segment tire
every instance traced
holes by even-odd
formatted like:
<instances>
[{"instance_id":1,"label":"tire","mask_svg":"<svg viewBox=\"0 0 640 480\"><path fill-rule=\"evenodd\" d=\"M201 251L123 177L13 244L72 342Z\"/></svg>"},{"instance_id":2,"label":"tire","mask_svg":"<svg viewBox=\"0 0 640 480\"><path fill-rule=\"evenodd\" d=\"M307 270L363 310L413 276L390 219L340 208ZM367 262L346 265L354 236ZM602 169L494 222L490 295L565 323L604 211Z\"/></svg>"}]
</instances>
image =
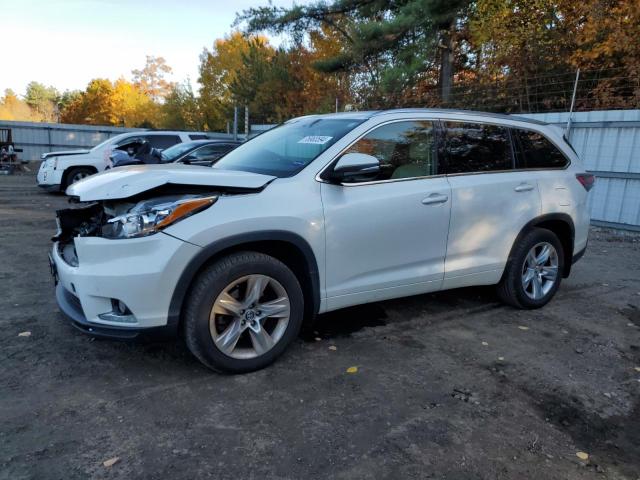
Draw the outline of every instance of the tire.
<instances>
[{"instance_id":1,"label":"tire","mask_svg":"<svg viewBox=\"0 0 640 480\"><path fill-rule=\"evenodd\" d=\"M72 168L66 173L63 190L66 190L66 188L74 183L95 173L92 169L84 167L75 167L77 168Z\"/></svg>"},{"instance_id":2,"label":"tire","mask_svg":"<svg viewBox=\"0 0 640 480\"><path fill-rule=\"evenodd\" d=\"M502 278L497 287L498 296L505 303L520 309L532 309L539 308L547 304L555 294L560 285L564 266L564 254L562 245L557 236L549 230L541 228L534 228L519 239L513 248ZM543 250L545 246L549 246L549 259L542 265L538 260L544 259ZM555 276L550 284L554 267L555 262ZM528 256L533 249L533 257ZM527 282L528 277L532 280Z\"/></svg>"},{"instance_id":3,"label":"tire","mask_svg":"<svg viewBox=\"0 0 640 480\"><path fill-rule=\"evenodd\" d=\"M183 321L183 330L186 344L191 352L206 366L218 372L235 373L245 373L263 368L275 361L298 335L303 322L304 300L302 290L297 278L287 266L273 257L261 253L248 251L231 254L216 261L204 269L196 278L186 299ZM250 292L257 291L263 288L256 302ZM273 316L265 314L266 309L273 312Z\"/></svg>"}]
</instances>

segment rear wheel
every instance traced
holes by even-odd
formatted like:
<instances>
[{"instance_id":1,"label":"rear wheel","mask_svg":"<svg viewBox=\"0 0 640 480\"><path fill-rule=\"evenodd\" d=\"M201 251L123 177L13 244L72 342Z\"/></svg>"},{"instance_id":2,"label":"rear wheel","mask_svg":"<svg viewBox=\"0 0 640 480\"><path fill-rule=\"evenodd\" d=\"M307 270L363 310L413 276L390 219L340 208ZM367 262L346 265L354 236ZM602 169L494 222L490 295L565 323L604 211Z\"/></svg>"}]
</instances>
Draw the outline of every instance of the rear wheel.
<instances>
[{"instance_id":1,"label":"rear wheel","mask_svg":"<svg viewBox=\"0 0 640 480\"><path fill-rule=\"evenodd\" d=\"M556 235L551 231L536 227L524 235L515 246L497 290L500 298L506 303L518 308L527 309L539 308L548 303L555 294L560 285L564 263L564 258L562 246Z\"/></svg>"},{"instance_id":2,"label":"rear wheel","mask_svg":"<svg viewBox=\"0 0 640 480\"><path fill-rule=\"evenodd\" d=\"M240 252L222 258L205 269L197 278L187 299L184 320L185 340L190 351L203 363L213 370L236 373L247 372L265 367L274 361L298 335L302 324L304 303L301 287L295 275L280 261L267 255L255 252Z\"/></svg>"},{"instance_id":3,"label":"rear wheel","mask_svg":"<svg viewBox=\"0 0 640 480\"><path fill-rule=\"evenodd\" d=\"M64 188L65 188L91 175L95 173L94 171L89 168L83 167L74 168L70 169L66 176L66 179L64 184Z\"/></svg>"}]
</instances>

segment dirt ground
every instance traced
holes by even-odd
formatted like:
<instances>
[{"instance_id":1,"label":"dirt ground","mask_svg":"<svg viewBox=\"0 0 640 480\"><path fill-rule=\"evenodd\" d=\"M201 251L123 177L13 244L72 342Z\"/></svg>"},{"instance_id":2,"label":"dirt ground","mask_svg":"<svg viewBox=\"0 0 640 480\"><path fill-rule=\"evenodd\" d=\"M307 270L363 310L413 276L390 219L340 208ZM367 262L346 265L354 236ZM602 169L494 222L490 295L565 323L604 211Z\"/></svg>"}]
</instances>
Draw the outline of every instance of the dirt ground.
<instances>
[{"instance_id":1,"label":"dirt ground","mask_svg":"<svg viewBox=\"0 0 640 480\"><path fill-rule=\"evenodd\" d=\"M639 479L640 471L640 237L593 230L588 251L550 304L538 311L520 311L500 305L489 288L462 289L353 308L319 317L314 338L299 339L273 367L244 376L223 376L204 369L179 341L160 344L131 344L91 339L73 328L57 309L46 257L55 227L54 210L66 204L65 197L39 192L33 174L0 177L0 360L0 479L151 478L399 479L404 478L470 479ZM117 462L109 467L102 463L117 456ZM590 457L582 461L575 453L586 452ZM346 373L354 365L357 373Z\"/></svg>"}]
</instances>

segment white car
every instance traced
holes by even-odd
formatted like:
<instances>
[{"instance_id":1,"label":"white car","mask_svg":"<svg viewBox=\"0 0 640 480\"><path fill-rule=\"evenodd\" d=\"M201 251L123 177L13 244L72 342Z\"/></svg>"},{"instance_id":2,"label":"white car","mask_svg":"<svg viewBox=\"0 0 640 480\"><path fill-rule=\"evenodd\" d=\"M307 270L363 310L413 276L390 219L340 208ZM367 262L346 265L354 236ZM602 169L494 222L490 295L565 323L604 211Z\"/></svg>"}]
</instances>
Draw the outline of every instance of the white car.
<instances>
[{"instance_id":1,"label":"white car","mask_svg":"<svg viewBox=\"0 0 640 480\"><path fill-rule=\"evenodd\" d=\"M496 284L502 300L518 308L539 308L549 301L586 248L589 224L586 195L594 182L559 129L540 122L502 115L416 109L300 117L254 138L226 155L212 168L182 165L157 165L125 167L95 175L71 186L66 193L82 205L58 212L59 228L51 254L58 304L77 327L95 336L132 338L145 333L182 331L189 349L208 367L225 372L244 372L264 367L276 359L296 336L303 324L319 313L370 302L466 286Z\"/></svg>"},{"instance_id":2,"label":"white car","mask_svg":"<svg viewBox=\"0 0 640 480\"><path fill-rule=\"evenodd\" d=\"M133 143L136 139L149 142L151 147L159 149L165 149L179 143L209 138L205 134L176 131L136 131L117 135L106 140L89 150L74 150L45 153L41 157L42 161L37 176L37 184L44 189L51 191L65 191L68 186L86 177L104 170L109 166L109 158L114 148L129 143Z\"/></svg>"}]
</instances>

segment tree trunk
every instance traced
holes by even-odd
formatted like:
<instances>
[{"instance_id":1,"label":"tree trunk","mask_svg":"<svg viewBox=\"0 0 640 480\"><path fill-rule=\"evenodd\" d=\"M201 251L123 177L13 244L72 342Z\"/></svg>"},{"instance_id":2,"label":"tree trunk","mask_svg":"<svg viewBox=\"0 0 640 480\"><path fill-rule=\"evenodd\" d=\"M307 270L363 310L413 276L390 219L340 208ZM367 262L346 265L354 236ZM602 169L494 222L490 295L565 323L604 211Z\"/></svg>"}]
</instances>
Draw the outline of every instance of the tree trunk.
<instances>
[{"instance_id":1,"label":"tree trunk","mask_svg":"<svg viewBox=\"0 0 640 480\"><path fill-rule=\"evenodd\" d=\"M441 102L447 105L450 101L451 90L453 81L453 73L454 53L453 36L451 30L448 30L443 32L440 43L440 51L441 55L440 60L440 73L439 82L440 86Z\"/></svg>"}]
</instances>

